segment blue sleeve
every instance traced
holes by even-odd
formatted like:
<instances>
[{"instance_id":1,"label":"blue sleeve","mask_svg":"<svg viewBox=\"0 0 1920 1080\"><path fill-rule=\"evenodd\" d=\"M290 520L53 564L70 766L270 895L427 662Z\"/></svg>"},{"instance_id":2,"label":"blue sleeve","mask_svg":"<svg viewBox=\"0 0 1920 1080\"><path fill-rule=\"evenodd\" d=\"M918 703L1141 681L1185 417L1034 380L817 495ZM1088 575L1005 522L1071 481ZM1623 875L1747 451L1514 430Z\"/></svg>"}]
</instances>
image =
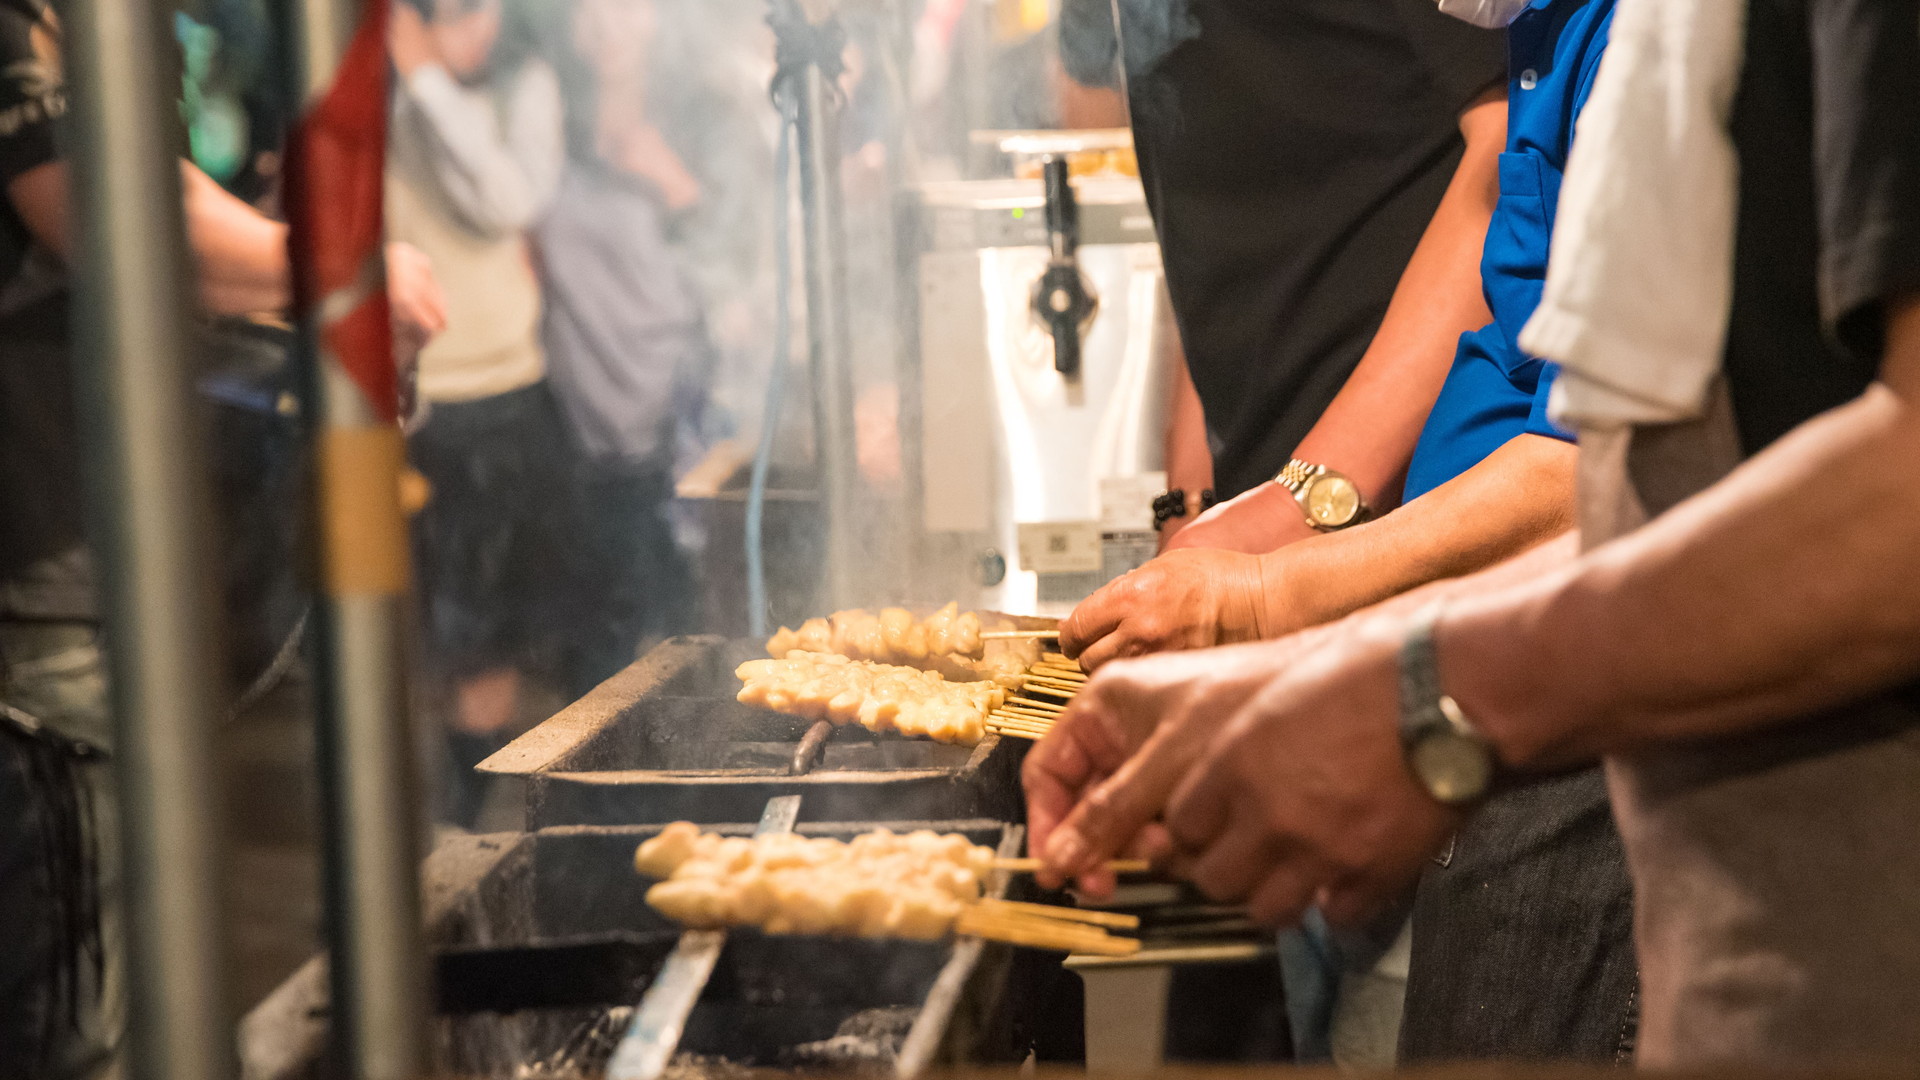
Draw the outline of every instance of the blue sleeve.
<instances>
[{"instance_id":1,"label":"blue sleeve","mask_svg":"<svg viewBox=\"0 0 1920 1080\"><path fill-rule=\"evenodd\" d=\"M1558 364L1543 362L1527 419L1524 429L1526 433L1559 439L1565 441L1575 441L1576 437L1574 433L1555 424L1548 416L1547 411L1550 392L1560 370Z\"/></svg>"}]
</instances>

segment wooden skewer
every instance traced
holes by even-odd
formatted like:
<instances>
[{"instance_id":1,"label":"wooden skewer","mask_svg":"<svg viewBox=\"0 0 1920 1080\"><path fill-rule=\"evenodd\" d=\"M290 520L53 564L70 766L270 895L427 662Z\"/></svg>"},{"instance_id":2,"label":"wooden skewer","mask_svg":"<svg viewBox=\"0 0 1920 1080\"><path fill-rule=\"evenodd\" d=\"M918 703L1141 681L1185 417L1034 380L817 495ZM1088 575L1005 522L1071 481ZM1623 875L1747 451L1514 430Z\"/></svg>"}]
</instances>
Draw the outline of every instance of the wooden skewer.
<instances>
[{"instance_id":1,"label":"wooden skewer","mask_svg":"<svg viewBox=\"0 0 1920 1080\"><path fill-rule=\"evenodd\" d=\"M1044 733L1033 731L1003 728L990 725L986 730L990 733L1006 737L1023 739L1031 741L1038 741L1044 737Z\"/></svg>"},{"instance_id":2,"label":"wooden skewer","mask_svg":"<svg viewBox=\"0 0 1920 1080\"><path fill-rule=\"evenodd\" d=\"M996 719L989 725L988 730L1007 734L1030 735L1036 739L1044 737L1050 733L1050 728L1042 725L1036 725L1001 719Z\"/></svg>"},{"instance_id":3,"label":"wooden skewer","mask_svg":"<svg viewBox=\"0 0 1920 1080\"><path fill-rule=\"evenodd\" d=\"M1021 696L1014 696L1007 699L1005 704L1022 706L1057 713L1065 711L1066 707L1064 703Z\"/></svg>"},{"instance_id":4,"label":"wooden skewer","mask_svg":"<svg viewBox=\"0 0 1920 1080\"><path fill-rule=\"evenodd\" d=\"M1075 662L1064 654L1055 652L1047 652L1042 655L1043 662L1065 665L1073 665Z\"/></svg>"},{"instance_id":5,"label":"wooden skewer","mask_svg":"<svg viewBox=\"0 0 1920 1080\"><path fill-rule=\"evenodd\" d=\"M1040 708L1021 703L1016 699L1001 705L996 711L1006 712L1027 713L1032 714L1050 721L1057 720L1062 714L1061 710Z\"/></svg>"},{"instance_id":6,"label":"wooden skewer","mask_svg":"<svg viewBox=\"0 0 1920 1080\"><path fill-rule=\"evenodd\" d=\"M1000 728L1015 729L1030 731L1040 734L1045 734L1051 732L1052 724L1042 721L1037 721L1030 718L1017 716L996 716L989 719L992 724Z\"/></svg>"},{"instance_id":7,"label":"wooden skewer","mask_svg":"<svg viewBox=\"0 0 1920 1080\"><path fill-rule=\"evenodd\" d=\"M1037 858L1001 858L994 861L993 865L994 869L1018 873L1025 872L1034 872L1041 868L1041 860ZM1115 873L1145 873L1151 869L1150 861L1142 859L1115 859L1107 861L1106 868Z\"/></svg>"},{"instance_id":8,"label":"wooden skewer","mask_svg":"<svg viewBox=\"0 0 1920 1080\"><path fill-rule=\"evenodd\" d=\"M1061 685L1050 685L1044 682L1029 679L1021 686L1021 692L1030 694L1035 693L1046 695L1050 698L1069 699L1076 695L1084 684L1068 683ZM1064 699L1061 703L1064 708Z\"/></svg>"},{"instance_id":9,"label":"wooden skewer","mask_svg":"<svg viewBox=\"0 0 1920 1080\"><path fill-rule=\"evenodd\" d=\"M1085 683L1048 676L1030 674L1024 677L1024 687L1058 694L1062 696L1071 696L1083 688Z\"/></svg>"},{"instance_id":10,"label":"wooden skewer","mask_svg":"<svg viewBox=\"0 0 1920 1080\"><path fill-rule=\"evenodd\" d=\"M986 898L977 902L982 909L1032 915L1070 922L1084 923L1114 929L1130 930L1139 929L1140 917L1131 914Z\"/></svg>"},{"instance_id":11,"label":"wooden skewer","mask_svg":"<svg viewBox=\"0 0 1920 1080\"><path fill-rule=\"evenodd\" d=\"M1056 627L1052 629L1038 630L991 631L983 632L979 635L982 640L1026 640L1051 638L1058 639L1060 632Z\"/></svg>"},{"instance_id":12,"label":"wooden skewer","mask_svg":"<svg viewBox=\"0 0 1920 1080\"><path fill-rule=\"evenodd\" d=\"M974 905L964 909L954 924L954 933L1030 947L1069 952L1078 952L1120 956L1131 955L1140 949L1140 942L1135 939L1114 936L1097 927L1031 916L997 912Z\"/></svg>"},{"instance_id":13,"label":"wooden skewer","mask_svg":"<svg viewBox=\"0 0 1920 1080\"><path fill-rule=\"evenodd\" d=\"M1030 669L1030 673L1084 683L1090 676L1077 668L1043 663L1035 665Z\"/></svg>"}]
</instances>

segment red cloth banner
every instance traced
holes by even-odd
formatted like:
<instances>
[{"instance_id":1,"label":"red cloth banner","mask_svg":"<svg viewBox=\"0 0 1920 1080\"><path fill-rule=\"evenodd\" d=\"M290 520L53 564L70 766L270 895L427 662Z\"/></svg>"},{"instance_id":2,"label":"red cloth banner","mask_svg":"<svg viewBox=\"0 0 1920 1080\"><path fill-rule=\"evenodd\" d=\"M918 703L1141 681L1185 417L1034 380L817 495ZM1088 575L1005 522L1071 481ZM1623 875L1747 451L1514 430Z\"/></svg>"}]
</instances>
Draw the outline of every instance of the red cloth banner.
<instances>
[{"instance_id":1,"label":"red cloth banner","mask_svg":"<svg viewBox=\"0 0 1920 1080\"><path fill-rule=\"evenodd\" d=\"M365 283L383 283L385 275L366 272L380 267L383 256L382 206L387 111L386 0L364 0L361 21L327 91L297 124L288 145L287 200L296 305L305 315L335 296L350 296ZM391 422L398 419L397 382L384 286L369 291L321 327L322 343L362 391L375 414Z\"/></svg>"}]
</instances>

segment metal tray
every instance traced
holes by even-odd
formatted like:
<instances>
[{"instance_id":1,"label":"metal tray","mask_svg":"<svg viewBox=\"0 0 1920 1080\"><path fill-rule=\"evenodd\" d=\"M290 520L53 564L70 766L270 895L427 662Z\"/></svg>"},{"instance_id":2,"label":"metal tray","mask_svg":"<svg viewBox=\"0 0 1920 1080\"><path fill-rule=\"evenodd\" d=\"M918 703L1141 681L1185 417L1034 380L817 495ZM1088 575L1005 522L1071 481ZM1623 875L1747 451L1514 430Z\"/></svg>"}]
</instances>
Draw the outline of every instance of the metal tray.
<instances>
[{"instance_id":1,"label":"metal tray","mask_svg":"<svg viewBox=\"0 0 1920 1080\"><path fill-rule=\"evenodd\" d=\"M808 821L983 818L1016 822L1022 815L1018 778L1026 744L993 736L972 748L889 734L876 735L851 724L835 728L816 766L802 776L789 775L793 754L810 722L738 703L735 666L765 653L757 643L703 636L673 638L481 763L481 771L521 778L526 784L527 827L535 829L568 824L656 824L676 820L755 821L769 797L802 794Z\"/></svg>"}]
</instances>

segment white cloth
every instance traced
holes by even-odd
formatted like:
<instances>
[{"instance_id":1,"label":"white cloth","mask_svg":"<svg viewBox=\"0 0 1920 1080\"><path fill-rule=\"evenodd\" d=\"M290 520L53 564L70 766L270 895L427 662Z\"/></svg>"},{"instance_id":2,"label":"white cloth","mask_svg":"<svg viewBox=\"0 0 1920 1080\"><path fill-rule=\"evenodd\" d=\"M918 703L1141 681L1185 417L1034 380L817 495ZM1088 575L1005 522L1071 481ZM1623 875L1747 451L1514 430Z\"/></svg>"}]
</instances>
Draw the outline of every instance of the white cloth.
<instances>
[{"instance_id":1,"label":"white cloth","mask_svg":"<svg viewBox=\"0 0 1920 1080\"><path fill-rule=\"evenodd\" d=\"M1608 48L1577 131L1561 193L1543 301L1518 340L1524 351L1561 363L1563 371L1551 394L1549 416L1571 428L1676 422L1700 416L1721 364L1732 286L1738 159L1727 127L1744 57L1745 0L1619 0Z\"/></svg>"}]
</instances>

